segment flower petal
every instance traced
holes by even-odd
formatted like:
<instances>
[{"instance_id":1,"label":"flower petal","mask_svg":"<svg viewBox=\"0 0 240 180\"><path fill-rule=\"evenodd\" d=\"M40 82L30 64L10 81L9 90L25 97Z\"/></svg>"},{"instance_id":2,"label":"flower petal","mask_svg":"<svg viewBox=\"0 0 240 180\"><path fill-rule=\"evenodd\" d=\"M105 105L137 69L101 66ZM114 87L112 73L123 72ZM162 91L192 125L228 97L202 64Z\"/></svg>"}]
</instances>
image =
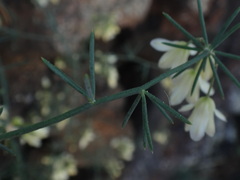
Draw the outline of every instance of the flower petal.
<instances>
[{"instance_id":1,"label":"flower petal","mask_svg":"<svg viewBox=\"0 0 240 180\"><path fill-rule=\"evenodd\" d=\"M208 121L208 117L204 116L202 119L201 116L203 114L199 114L199 112L197 115L195 114L196 117L192 117L188 119L192 121L193 121L189 131L190 131L190 136L192 140L197 141L201 140L204 136L207 126Z\"/></svg>"},{"instance_id":2,"label":"flower petal","mask_svg":"<svg viewBox=\"0 0 240 180\"><path fill-rule=\"evenodd\" d=\"M174 79L173 80L173 86L171 91L170 100L170 104L173 105L177 105L181 103L188 95L190 91L192 84L194 80L194 76L193 75L194 71L193 69L189 69L185 71L184 72Z\"/></svg>"},{"instance_id":3,"label":"flower petal","mask_svg":"<svg viewBox=\"0 0 240 180\"><path fill-rule=\"evenodd\" d=\"M175 51L171 50L163 54L159 60L158 66L161 68L165 69L173 67L172 66L172 65L176 59L177 55Z\"/></svg>"},{"instance_id":4,"label":"flower petal","mask_svg":"<svg viewBox=\"0 0 240 180\"><path fill-rule=\"evenodd\" d=\"M155 50L163 52L168 51L173 48L173 47L165 45L165 44L162 43L164 42L171 43L173 42L166 39L162 38L156 38L152 40L151 39L150 44Z\"/></svg>"},{"instance_id":5,"label":"flower petal","mask_svg":"<svg viewBox=\"0 0 240 180\"><path fill-rule=\"evenodd\" d=\"M197 113L199 114L196 115L195 113L195 117L189 117L189 121L191 119L193 121L189 131L190 131L190 136L192 140L197 141L201 140L204 136L208 121L208 119L205 115L204 118L201 118L201 116L202 114Z\"/></svg>"},{"instance_id":6,"label":"flower petal","mask_svg":"<svg viewBox=\"0 0 240 180\"><path fill-rule=\"evenodd\" d=\"M206 130L206 134L210 136L211 137L213 137L215 133L215 127L214 118L213 117L209 119L208 124Z\"/></svg>"},{"instance_id":7,"label":"flower petal","mask_svg":"<svg viewBox=\"0 0 240 180\"><path fill-rule=\"evenodd\" d=\"M210 83L200 77L199 78L199 83L201 91L206 94L208 93L210 87ZM211 88L210 93L209 95L212 96L215 92L213 88Z\"/></svg>"},{"instance_id":8,"label":"flower petal","mask_svg":"<svg viewBox=\"0 0 240 180\"><path fill-rule=\"evenodd\" d=\"M190 136L192 140L197 141L201 140L205 134L205 132L208 126L209 121L213 121L214 117L215 104L214 103L212 99L208 97L201 97L198 102L195 106L195 108L189 118L189 121L193 122L190 128ZM209 132L210 134L210 129ZM210 125L212 125L211 123Z\"/></svg>"},{"instance_id":9,"label":"flower petal","mask_svg":"<svg viewBox=\"0 0 240 180\"><path fill-rule=\"evenodd\" d=\"M197 51L193 50L190 50L190 55L193 56L197 54ZM195 45L191 43L189 43L188 46L191 47L195 48Z\"/></svg>"},{"instance_id":10,"label":"flower petal","mask_svg":"<svg viewBox=\"0 0 240 180\"><path fill-rule=\"evenodd\" d=\"M192 96L190 91L189 89L189 94L186 99L189 103L195 104L199 99L200 92L199 88L199 84L197 84L192 94Z\"/></svg>"},{"instance_id":11,"label":"flower petal","mask_svg":"<svg viewBox=\"0 0 240 180\"><path fill-rule=\"evenodd\" d=\"M173 92L170 97L170 104L174 106L175 105L177 105L183 102L183 101L186 97L188 93L187 91L180 87L178 90L179 91L173 91Z\"/></svg>"},{"instance_id":12,"label":"flower petal","mask_svg":"<svg viewBox=\"0 0 240 180\"><path fill-rule=\"evenodd\" d=\"M223 113L222 113L218 110L216 108L214 112L217 117L221 120L225 122L227 121L225 115L224 117Z\"/></svg>"},{"instance_id":13,"label":"flower petal","mask_svg":"<svg viewBox=\"0 0 240 180\"><path fill-rule=\"evenodd\" d=\"M158 66L161 68L174 68L186 62L187 62L188 56L189 58L189 52L190 51L181 49L175 48L172 49L163 54L159 61Z\"/></svg>"},{"instance_id":14,"label":"flower petal","mask_svg":"<svg viewBox=\"0 0 240 180\"><path fill-rule=\"evenodd\" d=\"M194 104L186 104L188 105L184 105L179 109L177 110L180 112L190 111L192 108L193 110Z\"/></svg>"},{"instance_id":15,"label":"flower petal","mask_svg":"<svg viewBox=\"0 0 240 180\"><path fill-rule=\"evenodd\" d=\"M174 83L174 87L172 89L170 97L170 104L174 106L175 105L177 105L181 103L186 98L189 93L189 91L191 84L189 84L189 77L188 77L184 75L182 78L180 78L178 82L172 82ZM174 81L177 80L179 79L174 79Z\"/></svg>"},{"instance_id":16,"label":"flower petal","mask_svg":"<svg viewBox=\"0 0 240 180\"><path fill-rule=\"evenodd\" d=\"M208 81L211 77L212 79L213 74L212 69L210 63L210 59L208 58L206 62L206 65L204 70L201 74L201 76L203 79Z\"/></svg>"},{"instance_id":17,"label":"flower petal","mask_svg":"<svg viewBox=\"0 0 240 180\"><path fill-rule=\"evenodd\" d=\"M185 124L184 130L187 132L189 132L191 125Z\"/></svg>"},{"instance_id":18,"label":"flower petal","mask_svg":"<svg viewBox=\"0 0 240 180\"><path fill-rule=\"evenodd\" d=\"M175 55L173 63L171 68L174 68L185 63L186 62L187 62L189 55L190 51L188 50L175 48L175 49L170 50L173 51L174 51Z\"/></svg>"},{"instance_id":19,"label":"flower petal","mask_svg":"<svg viewBox=\"0 0 240 180\"><path fill-rule=\"evenodd\" d=\"M176 54L178 54L178 56L175 60L172 66L172 68L174 68L181 65L181 64L185 64L183 63L187 62L189 56L189 52L188 50L178 49L174 49L171 51L175 51Z\"/></svg>"}]
</instances>

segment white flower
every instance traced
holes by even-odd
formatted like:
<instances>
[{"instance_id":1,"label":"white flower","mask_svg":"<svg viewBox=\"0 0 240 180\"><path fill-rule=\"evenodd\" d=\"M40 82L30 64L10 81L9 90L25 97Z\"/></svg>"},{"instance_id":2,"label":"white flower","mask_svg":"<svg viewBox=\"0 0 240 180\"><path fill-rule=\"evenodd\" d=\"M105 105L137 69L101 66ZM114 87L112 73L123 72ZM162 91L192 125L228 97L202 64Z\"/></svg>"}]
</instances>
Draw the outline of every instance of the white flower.
<instances>
[{"instance_id":1,"label":"white flower","mask_svg":"<svg viewBox=\"0 0 240 180\"><path fill-rule=\"evenodd\" d=\"M49 135L49 128L47 127L43 128L42 128L32 132L26 134L21 137L20 140L21 144L25 144L26 143L31 146L34 147L39 148L41 145L41 140L48 137Z\"/></svg>"},{"instance_id":2,"label":"white flower","mask_svg":"<svg viewBox=\"0 0 240 180\"><path fill-rule=\"evenodd\" d=\"M184 99L188 99L186 100L190 103L196 103L199 98L200 92L200 90L206 94L207 94L210 87L210 84L199 76L197 83L193 92L191 96L191 91L194 81L196 75L196 71L193 69L191 68L184 71L184 72L172 80L172 83L173 85L171 89L170 102L171 105L177 105L183 102ZM214 90L212 89L211 88L210 95L212 95L214 94Z\"/></svg>"},{"instance_id":3,"label":"white flower","mask_svg":"<svg viewBox=\"0 0 240 180\"><path fill-rule=\"evenodd\" d=\"M48 166L51 167L51 174L49 178L53 180L66 180L70 179L70 176L74 176L78 173L77 164L75 157L74 157L70 154L66 153L62 153L62 154L56 156L50 155L52 156L47 156L43 157L41 161L43 164Z\"/></svg>"},{"instance_id":4,"label":"white flower","mask_svg":"<svg viewBox=\"0 0 240 180\"><path fill-rule=\"evenodd\" d=\"M83 134L79 141L79 148L83 150L84 149L96 138L96 134L94 132L91 128L87 128Z\"/></svg>"},{"instance_id":5,"label":"white flower","mask_svg":"<svg viewBox=\"0 0 240 180\"><path fill-rule=\"evenodd\" d=\"M179 45L189 46L190 47L194 47L194 45L184 41L171 41L161 38L156 38L151 41L150 44L154 49L158 51L165 52L161 58L160 57L159 64L158 64L160 68L174 68L186 62L187 62L189 56L191 55L195 55L196 53L196 51L185 49L177 48L163 44L164 42Z\"/></svg>"},{"instance_id":6,"label":"white flower","mask_svg":"<svg viewBox=\"0 0 240 180\"><path fill-rule=\"evenodd\" d=\"M218 110L217 110L214 102L212 98L205 96L207 97L201 97L195 105L192 104L183 106L179 111L184 111L191 110L194 106L194 109L188 120L191 122L191 125L187 125L185 126L185 130L190 132L190 136L192 140L197 141L201 140L204 137L205 133L209 136L212 137L215 133L214 113L220 120L226 121L226 119L224 115Z\"/></svg>"}]
</instances>

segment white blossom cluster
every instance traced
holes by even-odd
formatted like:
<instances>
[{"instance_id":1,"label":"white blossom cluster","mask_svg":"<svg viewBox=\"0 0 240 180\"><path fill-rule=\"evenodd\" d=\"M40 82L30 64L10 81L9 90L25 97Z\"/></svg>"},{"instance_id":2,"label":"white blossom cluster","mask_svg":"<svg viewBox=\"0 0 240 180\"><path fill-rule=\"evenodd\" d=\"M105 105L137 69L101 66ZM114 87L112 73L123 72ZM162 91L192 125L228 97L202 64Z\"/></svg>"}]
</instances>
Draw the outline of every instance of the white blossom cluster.
<instances>
[{"instance_id":1,"label":"white blossom cluster","mask_svg":"<svg viewBox=\"0 0 240 180\"><path fill-rule=\"evenodd\" d=\"M215 129L214 114L221 120L226 121L225 117L220 111L216 109L215 101L210 97L214 94L214 90L211 83L211 79L213 74L210 62L211 60L213 64L215 64L214 59L210 56L207 60L204 70L200 74L198 78L193 92L191 92L195 78L202 60L194 67L187 69L181 73L177 77L172 76L172 85L170 89L170 105L178 105L183 102L187 102L187 104L182 106L179 110L181 112L193 110L188 119L191 123L191 125L185 125L185 130L190 132L190 136L192 140L197 141L201 140L204 136L206 132L206 134L211 137L215 134ZM183 64L188 61L189 56L193 56L197 54L198 51L189 49L195 46L193 44L183 41L171 41L161 38L156 38L151 41L150 44L154 49L161 52L165 52L161 57L158 64L159 67L165 69L171 69ZM186 46L190 48L184 49L167 45L163 43L169 43L177 45ZM202 97L201 94L206 94Z\"/></svg>"}]
</instances>

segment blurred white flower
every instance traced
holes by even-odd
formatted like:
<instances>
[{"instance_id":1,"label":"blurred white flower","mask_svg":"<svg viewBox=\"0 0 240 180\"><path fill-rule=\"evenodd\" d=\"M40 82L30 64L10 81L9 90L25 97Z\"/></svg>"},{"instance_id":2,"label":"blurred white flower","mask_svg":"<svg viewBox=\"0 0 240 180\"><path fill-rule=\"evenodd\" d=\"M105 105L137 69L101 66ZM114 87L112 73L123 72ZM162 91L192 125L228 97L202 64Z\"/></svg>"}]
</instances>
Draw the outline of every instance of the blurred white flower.
<instances>
[{"instance_id":1,"label":"blurred white flower","mask_svg":"<svg viewBox=\"0 0 240 180\"><path fill-rule=\"evenodd\" d=\"M109 157L105 160L104 165L104 167L109 175L110 177L110 179L118 179L118 178L122 173L122 171L124 167L124 165L123 161L120 160L116 158L109 158Z\"/></svg>"},{"instance_id":2,"label":"blurred white flower","mask_svg":"<svg viewBox=\"0 0 240 180\"><path fill-rule=\"evenodd\" d=\"M37 2L39 6L40 5L42 7L46 7L48 5L49 1L50 0L36 0L36 4Z\"/></svg>"},{"instance_id":3,"label":"blurred white flower","mask_svg":"<svg viewBox=\"0 0 240 180\"><path fill-rule=\"evenodd\" d=\"M38 148L42 145L41 144L42 139L47 138L49 135L49 129L50 128L46 127L41 129L25 134L26 135L21 136L20 140L21 144L26 144L26 143L31 146L34 147Z\"/></svg>"},{"instance_id":4,"label":"blurred white flower","mask_svg":"<svg viewBox=\"0 0 240 180\"><path fill-rule=\"evenodd\" d=\"M158 64L160 68L174 68L186 62L187 62L189 56L191 55L195 55L197 52L197 51L185 49L178 48L170 46L163 44L164 42L167 43L171 43L173 44L186 46L190 47L194 47L194 45L190 43L183 41L170 41L166 39L161 38L158 38L151 40L150 45L156 50L161 52L165 52L160 59Z\"/></svg>"},{"instance_id":5,"label":"blurred white flower","mask_svg":"<svg viewBox=\"0 0 240 180\"><path fill-rule=\"evenodd\" d=\"M179 111L186 111L190 110L194 107L193 111L188 120L191 122L191 125L187 125L185 126L185 130L190 132L190 136L192 140L197 141L201 140L204 137L205 133L209 136L211 137L215 134L215 130L214 113L221 121L226 121L226 117L218 110L217 110L214 102L211 97L206 96L205 97L201 97L195 105L191 104L186 105L179 109Z\"/></svg>"},{"instance_id":6,"label":"blurred white flower","mask_svg":"<svg viewBox=\"0 0 240 180\"><path fill-rule=\"evenodd\" d=\"M66 153L64 153L57 156L47 156L42 159L42 163L46 165L51 165L52 170L51 179L54 180L66 180L70 179L70 176L72 176L76 175L78 171L77 168L77 162L74 157L70 154Z\"/></svg>"},{"instance_id":7,"label":"blurred white flower","mask_svg":"<svg viewBox=\"0 0 240 180\"><path fill-rule=\"evenodd\" d=\"M108 16L98 14L96 17L94 17L95 35L96 38L99 38L106 42L112 40L121 30L121 29L117 23L117 18L115 14L112 14Z\"/></svg>"},{"instance_id":8,"label":"blurred white flower","mask_svg":"<svg viewBox=\"0 0 240 180\"><path fill-rule=\"evenodd\" d=\"M135 147L134 144L132 140L126 137L122 137L120 138L115 138L111 140L110 145L117 150L120 156L123 160L128 161L132 160L134 149L135 151Z\"/></svg>"},{"instance_id":9,"label":"blurred white flower","mask_svg":"<svg viewBox=\"0 0 240 180\"><path fill-rule=\"evenodd\" d=\"M184 72L172 80L172 85L171 89L170 102L171 105L177 105L183 102L184 99L188 99L186 100L190 103L196 103L199 98L200 92L200 90L206 94L207 94L210 87L210 84L205 80L200 77L202 76L199 76L197 83L193 92L191 96L191 91L194 81L196 75L196 71L193 69L191 68L184 71ZM214 90L212 89L211 88L210 95L212 95L214 94Z\"/></svg>"},{"instance_id":10,"label":"blurred white flower","mask_svg":"<svg viewBox=\"0 0 240 180\"><path fill-rule=\"evenodd\" d=\"M94 133L93 129L89 128L87 128L83 134L79 141L79 147L80 149L84 149L96 138L96 134Z\"/></svg>"},{"instance_id":11,"label":"blurred white flower","mask_svg":"<svg viewBox=\"0 0 240 180\"><path fill-rule=\"evenodd\" d=\"M110 68L108 73L109 73L107 80L108 84L110 87L111 88L116 88L118 84L118 79L119 77L117 69L112 67L113 68Z\"/></svg>"},{"instance_id":12,"label":"blurred white flower","mask_svg":"<svg viewBox=\"0 0 240 180\"><path fill-rule=\"evenodd\" d=\"M49 3L53 3L51 4L55 5L59 4L60 0L35 0L36 2L37 4L38 2L38 5L44 8L44 7L48 6Z\"/></svg>"},{"instance_id":13,"label":"blurred white flower","mask_svg":"<svg viewBox=\"0 0 240 180\"><path fill-rule=\"evenodd\" d=\"M118 80L119 76L116 66L116 63L118 60L116 55L108 54L104 54L104 53L100 51L96 51L96 57L98 57L99 61L95 62L95 71L96 73L104 76L105 77L110 88L116 88L118 84Z\"/></svg>"}]
</instances>

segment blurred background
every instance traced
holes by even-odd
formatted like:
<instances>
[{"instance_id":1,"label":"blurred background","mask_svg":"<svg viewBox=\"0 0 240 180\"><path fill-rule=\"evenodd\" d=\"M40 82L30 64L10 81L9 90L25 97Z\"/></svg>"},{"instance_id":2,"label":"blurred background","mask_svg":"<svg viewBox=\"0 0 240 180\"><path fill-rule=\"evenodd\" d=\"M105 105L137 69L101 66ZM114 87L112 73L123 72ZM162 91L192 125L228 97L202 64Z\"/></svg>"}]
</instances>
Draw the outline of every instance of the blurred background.
<instances>
[{"instance_id":1,"label":"blurred background","mask_svg":"<svg viewBox=\"0 0 240 180\"><path fill-rule=\"evenodd\" d=\"M90 32L94 31L96 40L95 45L97 92L97 97L103 97L144 83L163 72L157 65L161 53L157 52L150 47L149 43L153 38L160 37L172 40L186 40L182 33L177 31L163 16L162 12L168 13L179 23L195 36L201 36L201 30L198 18L197 4L195 0L93 0L0 0L0 103L5 108L0 118L0 132L9 131L56 116L86 102L87 101L47 68L41 60L41 56L50 61L81 85L83 84L83 76L88 70L88 49ZM122 121L134 97L115 101L96 107L53 126L36 131L11 140L1 142L16 153L16 157L0 149L0 180L23 180L27 179L44 180L180 180L200 180L227 179L236 180L240 179L240 146L239 142L240 122L240 91L230 80L226 75L219 71L225 93L225 100L221 99L217 92L214 98L217 106L227 117L227 124L216 119L216 135L212 138L206 137L199 142L193 142L184 130L184 124L178 120L172 125L149 103L149 121L154 142L154 154L142 147L141 126L141 110L137 108L126 128L121 128ZM240 1L232 0L202 0L203 9L210 40L218 32L223 22L240 5ZM231 53L239 54L240 50L239 44L240 32L236 32L218 49ZM149 89L168 104L168 80ZM221 58L223 62L238 79L240 79L239 62L229 59ZM239 22L238 16L234 24Z\"/></svg>"}]
</instances>

